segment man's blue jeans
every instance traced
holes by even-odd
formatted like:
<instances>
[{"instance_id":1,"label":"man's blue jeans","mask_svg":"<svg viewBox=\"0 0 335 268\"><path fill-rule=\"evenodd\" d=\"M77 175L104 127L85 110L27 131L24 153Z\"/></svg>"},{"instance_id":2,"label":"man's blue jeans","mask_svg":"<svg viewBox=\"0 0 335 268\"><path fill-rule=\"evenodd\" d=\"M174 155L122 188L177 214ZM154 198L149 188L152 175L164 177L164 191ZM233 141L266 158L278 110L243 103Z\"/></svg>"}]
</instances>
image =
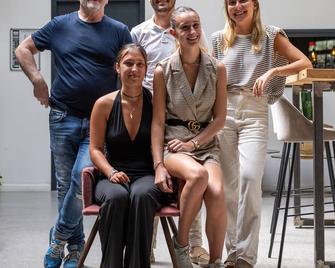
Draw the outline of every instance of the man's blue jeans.
<instances>
[{"instance_id":1,"label":"man's blue jeans","mask_svg":"<svg viewBox=\"0 0 335 268\"><path fill-rule=\"evenodd\" d=\"M55 170L55 175L57 180L58 200L58 207L59 215L54 230L53 237L62 240L66 241L71 245L78 245L83 243L84 238L82 218L82 202L81 179L81 172L84 167L92 165L89 155L89 121L86 117L84 119L68 115L63 111L57 109L51 108L49 116L50 138L50 145L54 160Z\"/></svg>"}]
</instances>

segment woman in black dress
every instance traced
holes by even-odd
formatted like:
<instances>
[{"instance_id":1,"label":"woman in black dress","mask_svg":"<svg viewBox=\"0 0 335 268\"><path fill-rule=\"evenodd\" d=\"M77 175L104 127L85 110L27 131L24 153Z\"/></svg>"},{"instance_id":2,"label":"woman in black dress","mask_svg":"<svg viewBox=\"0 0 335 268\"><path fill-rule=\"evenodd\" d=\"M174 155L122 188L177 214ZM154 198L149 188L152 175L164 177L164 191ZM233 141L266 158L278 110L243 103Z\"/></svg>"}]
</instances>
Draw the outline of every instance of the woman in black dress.
<instances>
[{"instance_id":1,"label":"woman in black dress","mask_svg":"<svg viewBox=\"0 0 335 268\"><path fill-rule=\"evenodd\" d=\"M92 111L91 120L90 155L93 163L102 172L102 177L96 186L95 195L96 201L101 204L99 232L101 241L102 256L101 267L126 268L143 268L150 267L150 251L152 236L152 229L155 212L160 208L167 194L162 193L154 183L154 176L153 165L150 147L150 130L152 114L151 92L141 87L147 68L147 60L145 51L140 45L128 44L122 48L117 59L116 68L122 83L121 89L106 95L97 100Z\"/></svg>"}]
</instances>

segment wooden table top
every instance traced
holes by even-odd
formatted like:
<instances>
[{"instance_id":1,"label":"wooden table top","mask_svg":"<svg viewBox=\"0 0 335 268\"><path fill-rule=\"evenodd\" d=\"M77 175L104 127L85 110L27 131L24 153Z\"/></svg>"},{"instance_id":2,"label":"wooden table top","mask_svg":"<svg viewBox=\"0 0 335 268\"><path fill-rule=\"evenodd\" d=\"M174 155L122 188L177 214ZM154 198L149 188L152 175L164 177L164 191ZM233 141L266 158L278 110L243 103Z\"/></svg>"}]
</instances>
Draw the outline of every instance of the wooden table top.
<instances>
[{"instance_id":1,"label":"wooden table top","mask_svg":"<svg viewBox=\"0 0 335 268\"><path fill-rule=\"evenodd\" d=\"M297 85L310 84L317 81L320 82L334 82L335 80L335 69L304 69L297 74L289 76L286 79L286 85Z\"/></svg>"}]
</instances>

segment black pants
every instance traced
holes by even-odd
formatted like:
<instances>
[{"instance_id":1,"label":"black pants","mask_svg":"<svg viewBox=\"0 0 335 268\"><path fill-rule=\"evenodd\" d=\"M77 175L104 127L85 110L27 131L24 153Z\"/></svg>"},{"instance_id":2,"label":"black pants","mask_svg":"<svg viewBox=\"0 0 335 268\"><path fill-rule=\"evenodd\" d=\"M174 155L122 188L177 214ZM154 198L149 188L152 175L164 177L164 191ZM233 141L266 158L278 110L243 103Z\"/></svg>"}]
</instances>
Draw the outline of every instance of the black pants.
<instances>
[{"instance_id":1,"label":"black pants","mask_svg":"<svg viewBox=\"0 0 335 268\"><path fill-rule=\"evenodd\" d=\"M130 184L115 184L105 180L99 181L97 185L95 195L97 202L102 204L99 215L100 219L99 232L101 243L102 255L101 268L149 268L153 223L155 212L163 205L165 198L165 194L160 191L154 184L154 177L149 175L132 180ZM124 247L125 248L124 259L123 257Z\"/></svg>"}]
</instances>

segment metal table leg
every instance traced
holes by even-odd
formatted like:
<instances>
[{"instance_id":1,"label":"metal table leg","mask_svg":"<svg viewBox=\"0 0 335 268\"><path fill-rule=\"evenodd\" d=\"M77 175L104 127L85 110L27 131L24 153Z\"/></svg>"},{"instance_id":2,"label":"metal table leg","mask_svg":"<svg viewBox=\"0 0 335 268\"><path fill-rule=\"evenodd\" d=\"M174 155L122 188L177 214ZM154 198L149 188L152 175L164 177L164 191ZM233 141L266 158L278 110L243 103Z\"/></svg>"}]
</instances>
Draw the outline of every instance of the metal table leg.
<instances>
[{"instance_id":1,"label":"metal table leg","mask_svg":"<svg viewBox=\"0 0 335 268\"><path fill-rule=\"evenodd\" d=\"M313 82L314 113L314 140L313 144L314 154L313 160L314 164L313 174L314 192L314 239L315 253L314 255L315 267L323 267L324 262L325 258L324 239L324 179L323 156L323 101L322 82Z\"/></svg>"},{"instance_id":2,"label":"metal table leg","mask_svg":"<svg viewBox=\"0 0 335 268\"><path fill-rule=\"evenodd\" d=\"M294 156L293 156L295 161L294 170L294 189L300 189L301 187L301 182L300 177L301 179L300 168L300 146L297 146L297 149ZM292 89L292 101L293 105L299 109L300 104L299 95L302 89L302 86L295 85ZM301 207L300 209L301 203L300 190L295 190L294 193L294 213L297 215L301 213ZM295 216L294 219L294 225L297 226L301 227L302 223L301 218L301 216Z\"/></svg>"}]
</instances>

